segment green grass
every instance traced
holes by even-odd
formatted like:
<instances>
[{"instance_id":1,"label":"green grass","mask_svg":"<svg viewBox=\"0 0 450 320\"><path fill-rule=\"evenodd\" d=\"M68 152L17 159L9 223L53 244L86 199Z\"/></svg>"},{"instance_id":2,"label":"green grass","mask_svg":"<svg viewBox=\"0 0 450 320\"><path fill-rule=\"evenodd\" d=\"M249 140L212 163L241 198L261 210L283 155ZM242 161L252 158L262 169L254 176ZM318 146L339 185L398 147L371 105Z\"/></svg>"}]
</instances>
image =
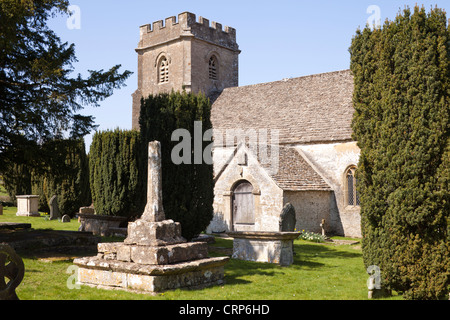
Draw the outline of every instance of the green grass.
<instances>
[{"instance_id":1,"label":"green grass","mask_svg":"<svg viewBox=\"0 0 450 320\"><path fill-rule=\"evenodd\" d=\"M73 260L46 262L30 255L23 255L26 270L24 279L16 291L19 297L24 300L134 300L150 299L189 300L212 300L216 299L237 300L360 300L367 299L367 288L366 283L368 276L364 268L360 246L341 245L337 246L314 243L302 240L295 240L294 245L295 253L293 266L285 267L271 264L243 261L231 259L225 267L225 276L226 284L200 290L175 290L152 296L119 291L101 290L84 286L79 289L68 289L67 282L71 280L71 274L66 273ZM64 224L58 221L47 221L43 218L15 217L15 208L6 208L4 215L0 217L0 222L25 222L32 223L33 228L44 228L72 230L78 230L78 222L74 220L68 224ZM223 248L232 248L232 241L218 238L215 244L210 249L210 254L214 256L223 255ZM389 299L402 299L397 294Z\"/></svg>"},{"instance_id":2,"label":"green grass","mask_svg":"<svg viewBox=\"0 0 450 320\"><path fill-rule=\"evenodd\" d=\"M48 213L40 212L42 217L22 217L16 216L17 208L15 207L3 207L3 215L0 215L0 222L6 222L27 223L31 223L33 229L48 229L57 230L78 231L79 225L77 219L73 219L67 223L63 223L58 220L48 220L49 216Z\"/></svg>"},{"instance_id":3,"label":"green grass","mask_svg":"<svg viewBox=\"0 0 450 320\"><path fill-rule=\"evenodd\" d=\"M9 196L3 184L0 183L0 196Z\"/></svg>"}]
</instances>

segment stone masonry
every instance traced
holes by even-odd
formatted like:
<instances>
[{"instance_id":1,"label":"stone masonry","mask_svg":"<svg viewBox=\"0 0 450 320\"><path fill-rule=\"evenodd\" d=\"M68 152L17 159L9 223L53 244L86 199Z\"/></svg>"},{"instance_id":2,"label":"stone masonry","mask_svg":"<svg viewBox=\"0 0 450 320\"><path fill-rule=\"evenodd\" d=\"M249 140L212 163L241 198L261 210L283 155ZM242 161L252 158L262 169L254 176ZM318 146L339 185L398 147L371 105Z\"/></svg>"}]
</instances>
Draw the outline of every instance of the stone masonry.
<instances>
[{"instance_id":1,"label":"stone masonry","mask_svg":"<svg viewBox=\"0 0 450 320\"><path fill-rule=\"evenodd\" d=\"M208 258L207 243L201 243L197 242L189 243L181 236L181 228L180 224L171 220L166 220L162 204L161 155L160 142L150 142L149 147L149 164L147 205L140 219L128 225L128 236L123 243L104 243L98 245L98 256L76 259L73 263L79 266L78 281L83 284L106 288L119 289L142 292L159 292L179 288L201 287L223 283L224 275L224 266L229 259L228 257Z\"/></svg>"},{"instance_id":2,"label":"stone masonry","mask_svg":"<svg viewBox=\"0 0 450 320\"><path fill-rule=\"evenodd\" d=\"M136 51L138 55L138 88L133 94L132 129L139 129L139 115L141 98L154 94L173 91L201 92L213 99L225 88L238 86L238 58L240 51L236 41L236 29L226 26L223 29L221 24L201 17L197 21L195 13L184 12L178 15L178 19L174 16L158 21L140 27L140 40ZM211 74L210 61L213 57L214 61L214 75ZM164 71L164 81L160 78Z\"/></svg>"}]
</instances>

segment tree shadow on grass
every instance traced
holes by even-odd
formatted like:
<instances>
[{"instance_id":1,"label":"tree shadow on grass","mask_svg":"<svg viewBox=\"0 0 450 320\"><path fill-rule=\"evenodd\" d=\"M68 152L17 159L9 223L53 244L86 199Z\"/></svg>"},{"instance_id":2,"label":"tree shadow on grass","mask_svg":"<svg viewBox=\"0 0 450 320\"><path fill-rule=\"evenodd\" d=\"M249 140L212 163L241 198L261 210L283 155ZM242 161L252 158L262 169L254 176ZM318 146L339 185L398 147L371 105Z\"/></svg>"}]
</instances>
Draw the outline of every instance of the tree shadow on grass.
<instances>
[{"instance_id":1,"label":"tree shadow on grass","mask_svg":"<svg viewBox=\"0 0 450 320\"><path fill-rule=\"evenodd\" d=\"M235 259L230 259L230 260L225 267L226 279L226 284L245 284L253 282L247 278L257 275L258 276L268 276L270 277L284 274L283 268L276 264L247 261Z\"/></svg>"},{"instance_id":2,"label":"tree shadow on grass","mask_svg":"<svg viewBox=\"0 0 450 320\"><path fill-rule=\"evenodd\" d=\"M329 246L320 244L310 244L303 243L299 244L294 244L294 253L295 251L293 267L302 267L317 268L324 267L326 263L318 262L323 259L358 259L362 257L362 252L352 252L340 250L334 247Z\"/></svg>"},{"instance_id":3,"label":"tree shadow on grass","mask_svg":"<svg viewBox=\"0 0 450 320\"><path fill-rule=\"evenodd\" d=\"M307 243L294 243L294 261L292 265L287 267L282 267L276 264L247 261L232 259L227 263L225 267L227 284L240 284L251 283L252 281L247 279L254 275L263 276L274 276L281 275L285 273L286 268L303 269L314 269L330 267L325 261L321 263L321 260L334 259L358 259L362 257L362 252L352 252L344 250L340 250L335 247L321 244ZM214 256L218 256L225 255L214 251L214 247L210 252Z\"/></svg>"}]
</instances>

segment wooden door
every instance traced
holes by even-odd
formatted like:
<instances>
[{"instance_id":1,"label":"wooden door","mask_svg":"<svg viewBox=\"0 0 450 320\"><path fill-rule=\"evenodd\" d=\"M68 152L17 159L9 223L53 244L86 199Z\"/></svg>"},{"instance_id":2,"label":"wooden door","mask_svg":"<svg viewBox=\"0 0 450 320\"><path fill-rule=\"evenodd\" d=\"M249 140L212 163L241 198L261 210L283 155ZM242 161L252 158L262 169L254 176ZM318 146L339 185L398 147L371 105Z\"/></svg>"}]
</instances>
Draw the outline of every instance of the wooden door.
<instances>
[{"instance_id":1,"label":"wooden door","mask_svg":"<svg viewBox=\"0 0 450 320\"><path fill-rule=\"evenodd\" d=\"M233 201L232 205L233 211L233 227L234 231L240 231L249 230L248 228L255 223L254 205L253 186L247 181L243 181L237 185L233 192Z\"/></svg>"}]
</instances>

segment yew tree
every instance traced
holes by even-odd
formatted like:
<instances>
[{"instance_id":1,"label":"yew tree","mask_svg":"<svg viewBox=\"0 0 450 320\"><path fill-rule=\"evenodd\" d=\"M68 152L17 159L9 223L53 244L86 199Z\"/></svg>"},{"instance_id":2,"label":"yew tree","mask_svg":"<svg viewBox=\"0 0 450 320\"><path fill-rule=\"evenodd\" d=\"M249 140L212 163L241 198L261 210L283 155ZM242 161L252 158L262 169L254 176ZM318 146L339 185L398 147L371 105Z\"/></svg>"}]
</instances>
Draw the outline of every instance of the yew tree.
<instances>
[{"instance_id":1,"label":"yew tree","mask_svg":"<svg viewBox=\"0 0 450 320\"><path fill-rule=\"evenodd\" d=\"M62 41L48 26L49 19L58 14L68 14L68 0L0 0L0 172L8 170L11 166L23 163L33 166L40 166L47 158L40 147L46 141L63 138L77 139L89 133L95 126L93 117L84 115L79 112L87 105L97 106L100 101L110 96L114 89L120 88L131 73L130 71L119 72L120 65L113 66L110 70L89 71L88 77L74 74L74 64L77 60L75 53L75 46Z\"/></svg>"},{"instance_id":2,"label":"yew tree","mask_svg":"<svg viewBox=\"0 0 450 320\"><path fill-rule=\"evenodd\" d=\"M445 12L436 7L429 12L417 6L412 10L407 8L398 14L394 21L386 21L381 28L358 30L352 41L351 49L351 67L355 83L353 101L355 109L353 124L354 138L362 150L357 175L361 200L362 244L365 267L376 265L381 269L382 284L385 288L402 292L407 299L438 299L447 298L450 291L450 197L449 192L450 170L450 36Z\"/></svg>"}]
</instances>

